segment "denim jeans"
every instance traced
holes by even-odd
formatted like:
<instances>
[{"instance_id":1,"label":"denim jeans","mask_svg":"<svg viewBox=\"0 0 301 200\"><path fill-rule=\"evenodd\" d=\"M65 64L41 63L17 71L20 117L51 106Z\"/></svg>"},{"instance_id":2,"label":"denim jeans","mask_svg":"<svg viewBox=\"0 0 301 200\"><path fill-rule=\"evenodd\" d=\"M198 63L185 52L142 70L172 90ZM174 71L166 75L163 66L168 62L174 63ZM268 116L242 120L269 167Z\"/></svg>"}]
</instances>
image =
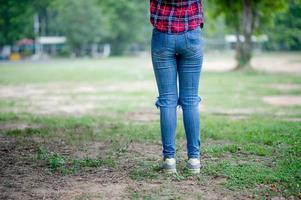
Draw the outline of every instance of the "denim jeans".
<instances>
[{"instance_id":1,"label":"denim jeans","mask_svg":"<svg viewBox=\"0 0 301 200\"><path fill-rule=\"evenodd\" d=\"M202 32L201 27L181 34L170 34L158 31L157 29L153 29L151 45L152 62L158 90L159 94L155 103L156 107L160 109L160 126L163 149L162 153L164 158L175 157L176 153L175 146L177 119L177 107L182 108L183 114L183 120L187 143L187 154L188 158L200 158L200 116L199 105L201 98L198 93L200 76L202 67L203 57L203 52L202 48L203 44L202 39Z\"/></svg>"}]
</instances>

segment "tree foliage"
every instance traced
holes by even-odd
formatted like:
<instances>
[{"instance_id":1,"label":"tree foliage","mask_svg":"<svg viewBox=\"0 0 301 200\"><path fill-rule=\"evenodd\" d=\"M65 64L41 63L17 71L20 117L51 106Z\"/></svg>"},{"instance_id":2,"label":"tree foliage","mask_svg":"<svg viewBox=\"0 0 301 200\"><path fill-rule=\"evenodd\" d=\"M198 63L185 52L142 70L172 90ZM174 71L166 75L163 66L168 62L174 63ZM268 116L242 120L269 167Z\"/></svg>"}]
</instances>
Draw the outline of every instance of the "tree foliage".
<instances>
[{"instance_id":1,"label":"tree foliage","mask_svg":"<svg viewBox=\"0 0 301 200\"><path fill-rule=\"evenodd\" d=\"M0 0L0 46L5 45L11 45L18 40L24 37L33 37L33 33L34 11L33 7L31 5L31 0L14 1L16 0Z\"/></svg>"},{"instance_id":2,"label":"tree foliage","mask_svg":"<svg viewBox=\"0 0 301 200\"><path fill-rule=\"evenodd\" d=\"M115 55L120 55L127 51L133 43L144 43L149 36L150 25L148 21L148 3L140 0L134 0L130 1L124 0L120 0L117 2L114 0L79 0L75 1L71 0L57 0L52 6L52 10L56 15L55 26L52 25L53 29L57 29L56 32L66 35L71 46L76 49L82 49L89 44L96 42L103 42L110 43L112 47L112 53Z\"/></svg>"},{"instance_id":3,"label":"tree foliage","mask_svg":"<svg viewBox=\"0 0 301 200\"><path fill-rule=\"evenodd\" d=\"M88 46L95 42L102 42L111 43L113 54L121 54L127 51L133 43L147 43L151 31L151 27L148 20L148 2L139 0L133 0L131 1L123 0L89 0L26 0L18 1L14 0L0 0L1 4L0 9L0 26L1 30L0 35L0 45L13 44L18 40L27 37L34 38L34 16L38 13L40 24L39 35L56 35L67 36L68 44L79 54Z\"/></svg>"},{"instance_id":4,"label":"tree foliage","mask_svg":"<svg viewBox=\"0 0 301 200\"><path fill-rule=\"evenodd\" d=\"M274 27L269 32L270 44L269 42L268 48L274 50L301 50L301 1L297 1L291 0L289 2L289 8L287 12L279 15L276 18Z\"/></svg>"}]
</instances>

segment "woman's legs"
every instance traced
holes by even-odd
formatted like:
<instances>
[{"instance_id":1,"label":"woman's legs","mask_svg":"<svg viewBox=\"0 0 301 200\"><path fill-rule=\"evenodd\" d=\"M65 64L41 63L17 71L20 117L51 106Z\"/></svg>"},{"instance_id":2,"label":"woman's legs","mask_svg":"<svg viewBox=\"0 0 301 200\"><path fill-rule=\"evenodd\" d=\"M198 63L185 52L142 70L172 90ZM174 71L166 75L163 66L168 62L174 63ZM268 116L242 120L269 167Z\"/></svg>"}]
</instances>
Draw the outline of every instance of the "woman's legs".
<instances>
[{"instance_id":1,"label":"woman's legs","mask_svg":"<svg viewBox=\"0 0 301 200\"><path fill-rule=\"evenodd\" d=\"M175 141L177 121L177 114L176 110L178 105L182 106L183 114L183 121L186 135L188 156L190 158L199 158L200 154L200 118L199 103L202 98L198 95L200 75L202 66L202 48L201 33L200 28L180 35L170 35L156 31L153 31L152 40L152 55L153 67L156 79L159 95L155 104L160 110L160 123L163 151L163 155L165 158L170 157L175 157ZM177 83L177 73L179 77L179 96L178 98Z\"/></svg>"}]
</instances>

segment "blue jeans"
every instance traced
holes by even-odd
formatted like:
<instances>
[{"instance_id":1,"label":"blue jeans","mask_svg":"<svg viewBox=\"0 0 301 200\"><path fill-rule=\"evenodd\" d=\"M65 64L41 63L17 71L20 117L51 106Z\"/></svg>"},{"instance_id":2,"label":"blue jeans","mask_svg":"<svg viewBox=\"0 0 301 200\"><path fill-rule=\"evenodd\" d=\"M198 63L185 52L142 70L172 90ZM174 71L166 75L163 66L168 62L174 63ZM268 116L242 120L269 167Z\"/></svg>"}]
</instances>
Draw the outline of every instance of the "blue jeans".
<instances>
[{"instance_id":1,"label":"blue jeans","mask_svg":"<svg viewBox=\"0 0 301 200\"><path fill-rule=\"evenodd\" d=\"M156 107L160 109L160 126L163 149L163 157L166 158L175 157L176 152L175 144L177 120L177 106L181 107L183 112L183 120L187 142L187 154L188 158L200 158L200 116L199 105L201 98L198 93L200 76L201 72L203 57L203 52L202 48L203 44L201 35L202 35L201 27L181 34L170 34L158 31L157 29L153 29L151 45L152 62L158 90L159 94L155 103ZM179 82L179 93L178 90L177 78Z\"/></svg>"}]
</instances>

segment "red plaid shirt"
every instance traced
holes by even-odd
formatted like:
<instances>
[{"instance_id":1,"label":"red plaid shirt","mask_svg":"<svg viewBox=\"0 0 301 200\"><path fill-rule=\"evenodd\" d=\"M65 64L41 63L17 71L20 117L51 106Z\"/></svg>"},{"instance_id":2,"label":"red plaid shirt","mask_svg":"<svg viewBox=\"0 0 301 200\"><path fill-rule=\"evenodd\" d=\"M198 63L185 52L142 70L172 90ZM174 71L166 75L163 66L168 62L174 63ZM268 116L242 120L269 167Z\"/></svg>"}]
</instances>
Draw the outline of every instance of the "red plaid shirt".
<instances>
[{"instance_id":1,"label":"red plaid shirt","mask_svg":"<svg viewBox=\"0 0 301 200\"><path fill-rule=\"evenodd\" d=\"M155 28L161 31L166 32L173 34L182 33L197 28L198 26L203 27L204 20L203 13L202 0L150 0L150 21Z\"/></svg>"}]
</instances>

